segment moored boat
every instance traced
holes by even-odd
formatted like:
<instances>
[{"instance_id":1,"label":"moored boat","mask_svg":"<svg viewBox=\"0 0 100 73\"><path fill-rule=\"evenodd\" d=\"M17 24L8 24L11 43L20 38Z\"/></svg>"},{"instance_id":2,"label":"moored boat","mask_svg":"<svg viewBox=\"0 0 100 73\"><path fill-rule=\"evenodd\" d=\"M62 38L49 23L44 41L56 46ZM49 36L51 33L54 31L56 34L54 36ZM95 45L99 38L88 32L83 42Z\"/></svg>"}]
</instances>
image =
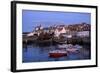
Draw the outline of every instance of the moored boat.
<instances>
[{"instance_id":1,"label":"moored boat","mask_svg":"<svg viewBox=\"0 0 100 73\"><path fill-rule=\"evenodd\" d=\"M77 45L73 46L79 49L83 48L81 47L83 46Z\"/></svg>"},{"instance_id":2,"label":"moored boat","mask_svg":"<svg viewBox=\"0 0 100 73\"><path fill-rule=\"evenodd\" d=\"M76 45L74 46L73 46L66 48L66 51L76 53L81 51L79 50L83 47L82 46Z\"/></svg>"},{"instance_id":3,"label":"moored boat","mask_svg":"<svg viewBox=\"0 0 100 73\"><path fill-rule=\"evenodd\" d=\"M62 56L67 56L67 51L63 50L54 50L49 52L49 57L55 58L64 57Z\"/></svg>"},{"instance_id":4,"label":"moored boat","mask_svg":"<svg viewBox=\"0 0 100 73\"><path fill-rule=\"evenodd\" d=\"M62 49L66 48L64 49L69 48L73 47L73 45L71 44L61 44L63 45L58 45L58 48L64 48Z\"/></svg>"},{"instance_id":5,"label":"moored boat","mask_svg":"<svg viewBox=\"0 0 100 73\"><path fill-rule=\"evenodd\" d=\"M83 46L77 45L75 45L75 46L71 44L64 44L62 45L58 45L58 48L61 49L66 49L67 52L79 52L82 47Z\"/></svg>"},{"instance_id":6,"label":"moored boat","mask_svg":"<svg viewBox=\"0 0 100 73\"><path fill-rule=\"evenodd\" d=\"M72 47L74 48L70 48L66 49L66 51L72 53L72 52L75 53L79 52L79 49Z\"/></svg>"},{"instance_id":7,"label":"moored boat","mask_svg":"<svg viewBox=\"0 0 100 73\"><path fill-rule=\"evenodd\" d=\"M62 44L64 45L59 45L56 47L61 48L66 48L67 46L67 44Z\"/></svg>"}]
</instances>

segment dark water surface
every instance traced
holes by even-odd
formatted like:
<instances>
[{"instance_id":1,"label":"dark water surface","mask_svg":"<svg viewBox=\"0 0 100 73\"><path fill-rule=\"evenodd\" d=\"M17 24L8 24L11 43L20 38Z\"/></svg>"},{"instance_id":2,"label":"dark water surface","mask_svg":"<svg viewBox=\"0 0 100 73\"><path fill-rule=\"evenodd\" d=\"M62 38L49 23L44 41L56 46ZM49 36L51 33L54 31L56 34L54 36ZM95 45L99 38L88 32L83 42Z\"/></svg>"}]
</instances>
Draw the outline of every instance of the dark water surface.
<instances>
[{"instance_id":1,"label":"dark water surface","mask_svg":"<svg viewBox=\"0 0 100 73\"><path fill-rule=\"evenodd\" d=\"M50 50L54 50L58 48L56 46L58 45L53 45L45 46L47 45L42 45L30 44L32 45L27 45L24 47L23 48L22 55L23 53L22 57L23 55L22 59L23 57L22 61L23 59L23 63L32 62L40 62L55 61L62 61L67 60L65 61L70 60L83 60L90 59L91 58L90 49L89 45L82 45L83 48L78 50L80 50L80 52L78 53L70 53L66 56L57 58L53 58L49 57L49 52Z\"/></svg>"}]
</instances>

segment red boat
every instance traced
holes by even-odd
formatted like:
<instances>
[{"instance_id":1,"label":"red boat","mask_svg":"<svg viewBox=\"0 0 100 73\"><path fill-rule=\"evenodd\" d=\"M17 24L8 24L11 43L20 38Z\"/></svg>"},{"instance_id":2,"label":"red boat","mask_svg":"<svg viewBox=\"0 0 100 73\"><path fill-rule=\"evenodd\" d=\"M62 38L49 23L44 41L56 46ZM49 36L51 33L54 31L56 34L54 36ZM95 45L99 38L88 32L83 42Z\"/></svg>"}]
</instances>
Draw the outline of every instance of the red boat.
<instances>
[{"instance_id":1,"label":"red boat","mask_svg":"<svg viewBox=\"0 0 100 73\"><path fill-rule=\"evenodd\" d=\"M63 50L54 50L49 52L49 57L55 58L64 57L62 56L67 56L67 51Z\"/></svg>"}]
</instances>

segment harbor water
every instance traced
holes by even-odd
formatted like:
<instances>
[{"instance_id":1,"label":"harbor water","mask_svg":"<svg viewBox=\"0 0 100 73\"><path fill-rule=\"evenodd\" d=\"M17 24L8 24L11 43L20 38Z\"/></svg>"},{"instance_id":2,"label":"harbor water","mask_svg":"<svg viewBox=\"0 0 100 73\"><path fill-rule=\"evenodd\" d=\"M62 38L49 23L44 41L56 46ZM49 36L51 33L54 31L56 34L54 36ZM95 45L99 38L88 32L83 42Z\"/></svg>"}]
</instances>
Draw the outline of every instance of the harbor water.
<instances>
[{"instance_id":1,"label":"harbor water","mask_svg":"<svg viewBox=\"0 0 100 73\"><path fill-rule=\"evenodd\" d=\"M52 50L57 50L57 48L58 50L57 45L43 45L32 44L28 45L25 45L23 48L22 53L22 57L23 63L37 62L41 62L56 61L67 61L71 60L69 61L74 60L82 60L91 59L90 46L85 44L86 45L80 45L84 48L80 48L79 51L80 52L74 53L68 53L68 55L66 56L61 57L57 58L53 58L49 56L49 52Z\"/></svg>"}]
</instances>

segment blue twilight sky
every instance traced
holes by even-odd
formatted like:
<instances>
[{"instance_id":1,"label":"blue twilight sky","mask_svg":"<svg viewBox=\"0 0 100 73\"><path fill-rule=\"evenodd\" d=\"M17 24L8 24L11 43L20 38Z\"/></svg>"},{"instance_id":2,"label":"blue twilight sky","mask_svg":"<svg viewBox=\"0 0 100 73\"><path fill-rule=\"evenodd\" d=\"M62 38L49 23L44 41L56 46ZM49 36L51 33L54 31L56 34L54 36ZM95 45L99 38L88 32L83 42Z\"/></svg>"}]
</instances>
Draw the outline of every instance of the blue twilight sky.
<instances>
[{"instance_id":1,"label":"blue twilight sky","mask_svg":"<svg viewBox=\"0 0 100 73\"><path fill-rule=\"evenodd\" d=\"M90 13L86 13L72 12L62 12L48 11L41 11L27 10L23 10L22 13L22 31L25 32L31 32L33 29L35 27L39 25L40 25L40 22L42 26L45 27L51 26L55 24L57 25L62 24L68 25L69 24L75 24L84 22L90 24L91 24L91 14Z\"/></svg>"}]
</instances>

